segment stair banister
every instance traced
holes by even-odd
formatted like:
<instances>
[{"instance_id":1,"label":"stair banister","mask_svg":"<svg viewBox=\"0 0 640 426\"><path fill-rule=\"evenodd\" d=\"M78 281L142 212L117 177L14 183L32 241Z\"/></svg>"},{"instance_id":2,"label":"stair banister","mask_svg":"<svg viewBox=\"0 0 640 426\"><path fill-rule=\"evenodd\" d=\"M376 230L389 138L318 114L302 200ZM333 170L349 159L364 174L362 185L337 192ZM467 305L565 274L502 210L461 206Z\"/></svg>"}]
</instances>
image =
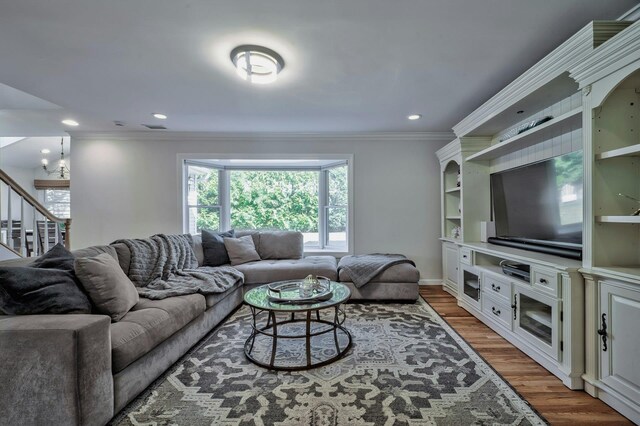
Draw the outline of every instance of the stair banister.
<instances>
[{"instance_id":1,"label":"stair banister","mask_svg":"<svg viewBox=\"0 0 640 426\"><path fill-rule=\"evenodd\" d=\"M8 238L12 238L13 228L13 224L11 198L11 192L13 191L21 197L21 225L20 234L22 255L26 254L26 242L24 212L24 201L34 208L33 227L33 237L34 253L36 249L38 228L37 221L37 212L44 217L44 229L43 248L45 252L49 249L48 221L58 224L65 223L65 233L64 244L67 249L71 249L70 239L71 219L60 218L54 215L34 197L7 174L4 170L0 169L0 181L4 182L8 187L7 212L8 212L7 221L7 225ZM58 242L58 234L56 231L55 236L55 241Z\"/></svg>"}]
</instances>

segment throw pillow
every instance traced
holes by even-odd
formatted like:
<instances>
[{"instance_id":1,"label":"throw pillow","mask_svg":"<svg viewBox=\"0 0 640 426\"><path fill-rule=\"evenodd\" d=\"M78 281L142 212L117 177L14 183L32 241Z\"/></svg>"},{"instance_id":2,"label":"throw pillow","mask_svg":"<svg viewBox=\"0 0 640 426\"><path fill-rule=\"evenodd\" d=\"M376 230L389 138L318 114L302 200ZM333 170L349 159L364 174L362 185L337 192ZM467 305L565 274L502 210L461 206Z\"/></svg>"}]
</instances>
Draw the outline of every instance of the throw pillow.
<instances>
[{"instance_id":1,"label":"throw pillow","mask_svg":"<svg viewBox=\"0 0 640 426\"><path fill-rule=\"evenodd\" d=\"M81 288L74 273L73 266L74 258L72 254L61 245L56 245L48 252L28 266L8 266L0 267L0 314L9 315L17 315L91 313L91 303Z\"/></svg>"},{"instance_id":2,"label":"throw pillow","mask_svg":"<svg viewBox=\"0 0 640 426\"><path fill-rule=\"evenodd\" d=\"M98 312L110 316L114 322L118 321L134 306L139 302L139 296L137 290L131 281L122 270L117 260L107 253L103 253L93 257L79 258L75 259L75 269L76 275L95 306Z\"/></svg>"},{"instance_id":3,"label":"throw pillow","mask_svg":"<svg viewBox=\"0 0 640 426\"><path fill-rule=\"evenodd\" d=\"M60 269L70 271L74 271L74 261L75 259L73 254L65 248L63 244L58 243L46 253L35 260L30 266L37 268L49 268Z\"/></svg>"},{"instance_id":4,"label":"throw pillow","mask_svg":"<svg viewBox=\"0 0 640 426\"><path fill-rule=\"evenodd\" d=\"M215 232L204 229L202 231L202 243L204 259L203 266L219 266L229 264L230 260L224 242L224 238L235 238L235 232L233 229L226 232Z\"/></svg>"},{"instance_id":5,"label":"throw pillow","mask_svg":"<svg viewBox=\"0 0 640 426\"><path fill-rule=\"evenodd\" d=\"M256 250L253 239L254 238L250 235L238 238L224 238L224 244L227 250L231 265L233 266L261 259Z\"/></svg>"}]
</instances>

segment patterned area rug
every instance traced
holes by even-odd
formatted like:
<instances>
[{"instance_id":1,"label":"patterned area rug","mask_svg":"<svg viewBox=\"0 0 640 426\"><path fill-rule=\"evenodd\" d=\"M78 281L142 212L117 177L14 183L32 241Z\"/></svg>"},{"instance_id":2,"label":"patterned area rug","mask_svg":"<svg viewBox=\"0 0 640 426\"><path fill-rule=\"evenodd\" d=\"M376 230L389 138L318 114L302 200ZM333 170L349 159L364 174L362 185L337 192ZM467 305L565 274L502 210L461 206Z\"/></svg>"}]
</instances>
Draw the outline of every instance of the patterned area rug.
<instances>
[{"instance_id":1,"label":"patterned area rug","mask_svg":"<svg viewBox=\"0 0 640 426\"><path fill-rule=\"evenodd\" d=\"M301 372L272 372L250 363L244 356L243 345L249 333L251 316L247 307L243 306L114 419L113 424L128 425L397 425L539 425L547 423L426 303L421 300L413 304L348 304L346 325L353 335L353 346L345 357L328 366ZM279 345L278 358L295 359L305 356L303 348L292 345ZM318 347L332 347L333 341L313 343ZM256 341L256 349L269 343Z\"/></svg>"}]
</instances>

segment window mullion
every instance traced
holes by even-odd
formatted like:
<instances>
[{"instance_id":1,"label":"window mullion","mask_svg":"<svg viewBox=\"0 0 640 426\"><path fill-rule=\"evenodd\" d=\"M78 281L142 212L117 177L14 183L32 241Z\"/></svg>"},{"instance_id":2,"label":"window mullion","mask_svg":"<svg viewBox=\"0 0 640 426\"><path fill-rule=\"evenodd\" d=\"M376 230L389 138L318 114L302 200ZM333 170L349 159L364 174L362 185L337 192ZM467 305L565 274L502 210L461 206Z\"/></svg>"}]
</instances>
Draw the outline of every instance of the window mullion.
<instances>
[{"instance_id":1,"label":"window mullion","mask_svg":"<svg viewBox=\"0 0 640 426\"><path fill-rule=\"evenodd\" d=\"M228 170L221 169L219 172L219 177L218 182L219 188L218 195L219 193L220 213L220 223L221 231L225 231L231 229L230 210L230 178Z\"/></svg>"},{"instance_id":2,"label":"window mullion","mask_svg":"<svg viewBox=\"0 0 640 426\"><path fill-rule=\"evenodd\" d=\"M328 200L328 171L324 170L319 172L319 189L318 194L319 200L318 219L319 243L320 249L324 249L328 240L326 221L326 208Z\"/></svg>"}]
</instances>

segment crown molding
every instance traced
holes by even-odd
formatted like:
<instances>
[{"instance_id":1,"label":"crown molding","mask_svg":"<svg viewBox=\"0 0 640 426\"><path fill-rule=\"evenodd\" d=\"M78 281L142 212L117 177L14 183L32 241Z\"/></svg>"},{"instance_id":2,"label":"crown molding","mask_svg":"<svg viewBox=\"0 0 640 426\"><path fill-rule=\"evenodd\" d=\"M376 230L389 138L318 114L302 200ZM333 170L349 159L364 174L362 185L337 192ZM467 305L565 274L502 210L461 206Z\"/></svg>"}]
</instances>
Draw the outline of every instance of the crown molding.
<instances>
[{"instance_id":1,"label":"crown molding","mask_svg":"<svg viewBox=\"0 0 640 426\"><path fill-rule=\"evenodd\" d=\"M588 56L598 44L611 37L626 27L628 23L616 21L593 21L587 25L521 75L499 92L453 127L454 133L459 137L467 135L474 129L485 123L518 101L533 93L554 79L567 72L573 66Z\"/></svg>"},{"instance_id":2,"label":"crown molding","mask_svg":"<svg viewBox=\"0 0 640 426\"><path fill-rule=\"evenodd\" d=\"M640 4L638 4L617 19L620 21L636 21L640 20Z\"/></svg>"},{"instance_id":3,"label":"crown molding","mask_svg":"<svg viewBox=\"0 0 640 426\"><path fill-rule=\"evenodd\" d=\"M460 140L456 138L441 148L437 152L436 150L436 155L441 162L444 159L448 158L458 153L461 149Z\"/></svg>"},{"instance_id":4,"label":"crown molding","mask_svg":"<svg viewBox=\"0 0 640 426\"><path fill-rule=\"evenodd\" d=\"M603 78L617 70L632 63L640 58L640 21L634 23L616 36L604 43L587 58L583 61L572 68L570 72L571 77L577 81L580 88L587 86Z\"/></svg>"},{"instance_id":5,"label":"crown molding","mask_svg":"<svg viewBox=\"0 0 640 426\"><path fill-rule=\"evenodd\" d=\"M369 133L232 133L198 132L152 131L108 132L72 131L70 133L72 140L93 140L97 139L119 141L147 141L151 140L160 141L209 141L213 142L230 141L285 141L289 142L304 141L328 141L332 140L349 141L353 140L384 141L392 140L398 141L445 142L451 140L454 136L452 132L399 132Z\"/></svg>"}]
</instances>

